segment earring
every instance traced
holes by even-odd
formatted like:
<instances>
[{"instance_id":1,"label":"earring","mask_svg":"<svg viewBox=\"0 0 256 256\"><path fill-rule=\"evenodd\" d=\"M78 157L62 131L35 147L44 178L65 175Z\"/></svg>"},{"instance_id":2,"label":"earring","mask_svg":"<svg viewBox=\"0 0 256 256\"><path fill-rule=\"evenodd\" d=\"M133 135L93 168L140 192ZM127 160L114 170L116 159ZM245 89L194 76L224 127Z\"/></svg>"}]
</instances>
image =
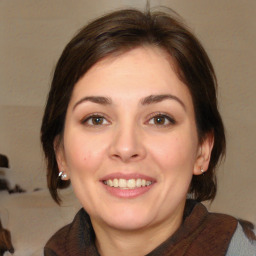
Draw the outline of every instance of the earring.
<instances>
[{"instance_id":1,"label":"earring","mask_svg":"<svg viewBox=\"0 0 256 256\"><path fill-rule=\"evenodd\" d=\"M200 170L203 175L204 175L204 171L205 172L202 167Z\"/></svg>"},{"instance_id":2,"label":"earring","mask_svg":"<svg viewBox=\"0 0 256 256\"><path fill-rule=\"evenodd\" d=\"M65 171L63 171L59 172L59 175L57 176L61 177L61 180L65 180L67 178L67 174L65 173L63 172Z\"/></svg>"}]
</instances>

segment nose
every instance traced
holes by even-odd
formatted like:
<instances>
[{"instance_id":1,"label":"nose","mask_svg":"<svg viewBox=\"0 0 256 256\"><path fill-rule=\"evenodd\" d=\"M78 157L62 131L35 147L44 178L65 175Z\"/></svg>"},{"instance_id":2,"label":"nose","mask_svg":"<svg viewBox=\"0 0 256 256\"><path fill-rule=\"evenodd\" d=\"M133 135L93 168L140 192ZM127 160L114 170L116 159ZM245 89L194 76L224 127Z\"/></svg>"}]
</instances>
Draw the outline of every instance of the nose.
<instances>
[{"instance_id":1,"label":"nose","mask_svg":"<svg viewBox=\"0 0 256 256\"><path fill-rule=\"evenodd\" d=\"M111 158L117 160L124 162L138 161L143 159L146 155L146 150L143 143L143 138L142 134L139 130L139 128L134 125L122 125L124 126L117 127L113 135L112 140L110 147L109 153Z\"/></svg>"}]
</instances>

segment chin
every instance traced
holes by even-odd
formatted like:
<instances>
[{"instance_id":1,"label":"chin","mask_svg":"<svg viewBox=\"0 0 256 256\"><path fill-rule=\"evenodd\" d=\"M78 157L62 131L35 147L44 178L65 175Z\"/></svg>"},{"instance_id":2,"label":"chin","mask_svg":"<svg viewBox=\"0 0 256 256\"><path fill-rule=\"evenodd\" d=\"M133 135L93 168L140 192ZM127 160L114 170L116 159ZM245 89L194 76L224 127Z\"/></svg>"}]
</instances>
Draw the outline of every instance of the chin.
<instances>
[{"instance_id":1,"label":"chin","mask_svg":"<svg viewBox=\"0 0 256 256\"><path fill-rule=\"evenodd\" d=\"M133 230L140 229L144 228L150 224L154 218L152 212L150 214L140 209L126 208L119 211L112 211L108 211L108 215L104 214L102 217L103 222L104 222L109 226L116 229L123 230Z\"/></svg>"},{"instance_id":2,"label":"chin","mask_svg":"<svg viewBox=\"0 0 256 256\"><path fill-rule=\"evenodd\" d=\"M148 221L144 219L132 218L127 218L123 217L125 218L119 219L120 218L113 220L113 219L108 221L108 225L112 227L113 228L120 230L132 231L142 229L148 226L149 225Z\"/></svg>"}]
</instances>

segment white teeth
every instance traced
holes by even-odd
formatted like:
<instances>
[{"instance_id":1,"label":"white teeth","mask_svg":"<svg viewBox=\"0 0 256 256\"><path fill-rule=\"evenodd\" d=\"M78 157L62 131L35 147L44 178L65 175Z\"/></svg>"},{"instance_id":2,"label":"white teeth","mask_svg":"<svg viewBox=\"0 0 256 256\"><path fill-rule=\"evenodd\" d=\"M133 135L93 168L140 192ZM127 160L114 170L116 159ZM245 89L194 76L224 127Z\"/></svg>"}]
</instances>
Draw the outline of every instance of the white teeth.
<instances>
[{"instance_id":1,"label":"white teeth","mask_svg":"<svg viewBox=\"0 0 256 256\"><path fill-rule=\"evenodd\" d=\"M147 181L146 181L146 186L152 185L150 184L153 182Z\"/></svg>"},{"instance_id":2,"label":"white teeth","mask_svg":"<svg viewBox=\"0 0 256 256\"><path fill-rule=\"evenodd\" d=\"M114 187L118 187L119 185L118 179L114 179L113 181L113 185Z\"/></svg>"},{"instance_id":3,"label":"white teeth","mask_svg":"<svg viewBox=\"0 0 256 256\"><path fill-rule=\"evenodd\" d=\"M122 179L118 179L116 178L112 180L110 179L106 181L104 181L104 184L108 185L108 186L117 188L118 187L122 189L131 189L148 186L152 184L152 181L150 181L143 179L137 178L139 179L128 179L130 180Z\"/></svg>"},{"instance_id":4,"label":"white teeth","mask_svg":"<svg viewBox=\"0 0 256 256\"><path fill-rule=\"evenodd\" d=\"M136 183L134 179L129 179L127 182L127 187L130 188L135 188L136 187Z\"/></svg>"},{"instance_id":5,"label":"white teeth","mask_svg":"<svg viewBox=\"0 0 256 256\"><path fill-rule=\"evenodd\" d=\"M136 182L136 187L141 187L142 183L141 179L137 179Z\"/></svg>"},{"instance_id":6,"label":"white teeth","mask_svg":"<svg viewBox=\"0 0 256 256\"><path fill-rule=\"evenodd\" d=\"M126 188L126 183L127 183L125 179L119 179L119 187L122 188Z\"/></svg>"},{"instance_id":7,"label":"white teeth","mask_svg":"<svg viewBox=\"0 0 256 256\"><path fill-rule=\"evenodd\" d=\"M112 180L108 180L107 183L108 186L113 186L113 181Z\"/></svg>"}]
</instances>

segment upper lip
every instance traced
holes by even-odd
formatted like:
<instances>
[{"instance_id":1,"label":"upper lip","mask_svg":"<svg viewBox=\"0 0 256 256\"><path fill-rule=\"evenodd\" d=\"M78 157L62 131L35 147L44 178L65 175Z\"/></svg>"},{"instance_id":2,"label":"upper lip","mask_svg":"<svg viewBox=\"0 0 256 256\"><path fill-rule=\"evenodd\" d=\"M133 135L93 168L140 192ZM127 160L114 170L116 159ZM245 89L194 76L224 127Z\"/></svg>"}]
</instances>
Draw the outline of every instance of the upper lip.
<instances>
[{"instance_id":1,"label":"upper lip","mask_svg":"<svg viewBox=\"0 0 256 256\"><path fill-rule=\"evenodd\" d=\"M116 173L112 173L105 176L100 179L101 181L112 180L116 178L117 179L127 179L125 180L134 179L145 179L145 180L154 182L157 180L149 176L143 174L137 173L122 173L118 172Z\"/></svg>"}]
</instances>

